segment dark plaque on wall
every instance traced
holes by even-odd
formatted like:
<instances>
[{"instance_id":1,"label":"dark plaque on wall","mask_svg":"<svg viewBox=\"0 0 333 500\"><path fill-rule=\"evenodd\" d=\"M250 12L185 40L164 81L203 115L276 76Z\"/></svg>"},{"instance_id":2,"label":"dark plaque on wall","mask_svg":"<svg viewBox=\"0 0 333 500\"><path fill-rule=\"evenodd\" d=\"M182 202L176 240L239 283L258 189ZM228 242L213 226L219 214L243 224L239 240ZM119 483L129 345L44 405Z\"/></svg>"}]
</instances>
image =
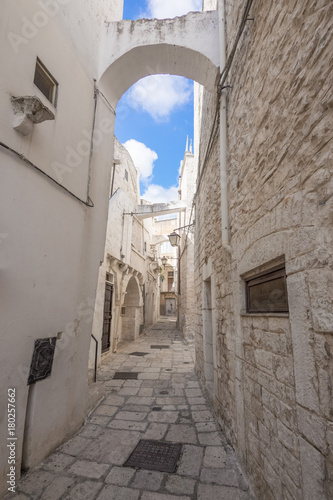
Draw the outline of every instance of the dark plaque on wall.
<instances>
[{"instance_id":1,"label":"dark plaque on wall","mask_svg":"<svg viewBox=\"0 0 333 500\"><path fill-rule=\"evenodd\" d=\"M53 338L39 339L35 340L34 350L29 374L28 381L28 386L34 383L45 379L51 376L52 367L54 356L57 337Z\"/></svg>"}]
</instances>

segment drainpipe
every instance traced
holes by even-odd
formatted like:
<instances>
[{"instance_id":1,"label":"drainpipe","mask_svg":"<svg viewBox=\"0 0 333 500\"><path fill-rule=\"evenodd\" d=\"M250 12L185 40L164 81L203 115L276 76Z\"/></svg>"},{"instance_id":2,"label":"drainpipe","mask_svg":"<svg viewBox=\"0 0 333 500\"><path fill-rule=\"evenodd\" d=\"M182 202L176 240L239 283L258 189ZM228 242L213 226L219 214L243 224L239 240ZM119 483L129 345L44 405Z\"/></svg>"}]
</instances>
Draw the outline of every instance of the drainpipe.
<instances>
[{"instance_id":1,"label":"drainpipe","mask_svg":"<svg viewBox=\"0 0 333 500\"><path fill-rule=\"evenodd\" d=\"M227 178L227 121L226 98L226 89L221 90L220 99L220 164L221 186L221 204L222 226L222 245L229 245L229 234L228 211L228 201ZM219 0L218 6L219 12L219 30L220 52L220 72L222 73L226 63L225 27L225 13L224 0Z\"/></svg>"}]
</instances>

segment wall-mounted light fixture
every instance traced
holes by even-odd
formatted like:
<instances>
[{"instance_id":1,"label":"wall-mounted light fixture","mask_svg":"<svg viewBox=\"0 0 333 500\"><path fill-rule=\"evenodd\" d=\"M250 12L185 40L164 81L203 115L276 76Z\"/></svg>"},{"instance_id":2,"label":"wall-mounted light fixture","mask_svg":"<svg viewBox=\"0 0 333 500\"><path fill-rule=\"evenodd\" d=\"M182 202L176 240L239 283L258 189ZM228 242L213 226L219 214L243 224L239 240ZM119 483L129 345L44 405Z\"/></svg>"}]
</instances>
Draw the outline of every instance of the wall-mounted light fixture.
<instances>
[{"instance_id":1,"label":"wall-mounted light fixture","mask_svg":"<svg viewBox=\"0 0 333 500\"><path fill-rule=\"evenodd\" d=\"M165 257L162 257L161 261L162 261L163 268L165 269L165 265L167 264L167 259L168 261L167 257L163 256Z\"/></svg>"},{"instance_id":2,"label":"wall-mounted light fixture","mask_svg":"<svg viewBox=\"0 0 333 500\"><path fill-rule=\"evenodd\" d=\"M175 232L178 230L183 229L184 229L188 227L191 227L195 224L193 223L179 228L177 228L169 235L168 236L170 243L172 247L176 247L179 246L180 240L181 238L179 234Z\"/></svg>"},{"instance_id":3,"label":"wall-mounted light fixture","mask_svg":"<svg viewBox=\"0 0 333 500\"><path fill-rule=\"evenodd\" d=\"M170 243L172 247L176 247L179 246L180 239L180 235L174 231L174 232L169 235L168 236Z\"/></svg>"}]
</instances>

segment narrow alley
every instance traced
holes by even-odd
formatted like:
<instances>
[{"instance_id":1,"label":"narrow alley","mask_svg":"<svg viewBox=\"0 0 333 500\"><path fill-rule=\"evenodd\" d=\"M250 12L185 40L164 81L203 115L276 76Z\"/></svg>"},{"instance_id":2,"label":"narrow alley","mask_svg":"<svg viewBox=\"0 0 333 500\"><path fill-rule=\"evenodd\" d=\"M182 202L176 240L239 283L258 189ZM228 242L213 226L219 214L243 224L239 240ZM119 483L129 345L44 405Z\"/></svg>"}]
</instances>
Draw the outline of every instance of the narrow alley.
<instances>
[{"instance_id":1,"label":"narrow alley","mask_svg":"<svg viewBox=\"0 0 333 500\"><path fill-rule=\"evenodd\" d=\"M69 499L74 500L205 500L254 500L231 448L220 431L212 413L210 405L194 371L194 346L183 341L176 327L176 319L163 317L151 327L138 340L121 345L117 353L110 356L103 362L98 374L98 381L103 386L104 398L89 416L85 425L68 441L63 444L36 469L25 476L17 486L17 495L9 498L20 500L32 499L49 500ZM141 454L139 449L136 457L132 454L141 440Z\"/></svg>"}]
</instances>

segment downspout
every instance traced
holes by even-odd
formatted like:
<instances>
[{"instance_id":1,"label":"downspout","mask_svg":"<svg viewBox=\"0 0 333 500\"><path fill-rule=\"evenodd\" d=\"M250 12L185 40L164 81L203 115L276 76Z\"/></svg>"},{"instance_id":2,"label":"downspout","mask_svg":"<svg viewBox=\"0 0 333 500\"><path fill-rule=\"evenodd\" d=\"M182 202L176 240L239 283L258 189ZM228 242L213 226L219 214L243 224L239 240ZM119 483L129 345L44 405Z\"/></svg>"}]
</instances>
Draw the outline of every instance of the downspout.
<instances>
[{"instance_id":1,"label":"downspout","mask_svg":"<svg viewBox=\"0 0 333 500\"><path fill-rule=\"evenodd\" d=\"M220 165L221 187L221 203L222 245L229 245L228 200L227 171L227 119L226 96L226 89L220 89ZM221 74L226 64L225 24L225 13L224 0L218 0L219 2L218 6L219 14L219 31L220 53L220 72Z\"/></svg>"}]
</instances>

